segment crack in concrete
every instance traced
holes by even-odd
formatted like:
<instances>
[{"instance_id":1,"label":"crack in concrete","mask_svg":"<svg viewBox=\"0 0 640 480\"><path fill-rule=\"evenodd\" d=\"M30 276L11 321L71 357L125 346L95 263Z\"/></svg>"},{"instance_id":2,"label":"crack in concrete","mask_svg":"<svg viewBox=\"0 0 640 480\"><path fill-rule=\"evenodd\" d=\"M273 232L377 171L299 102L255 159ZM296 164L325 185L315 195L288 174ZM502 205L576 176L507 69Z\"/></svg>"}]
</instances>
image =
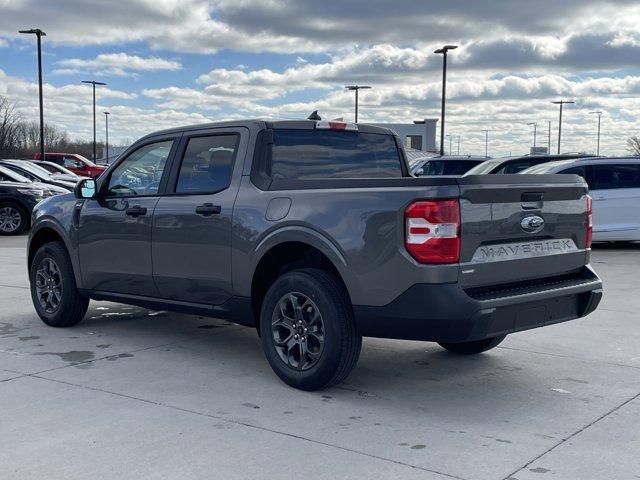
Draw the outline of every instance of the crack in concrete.
<instances>
[{"instance_id":1,"label":"crack in concrete","mask_svg":"<svg viewBox=\"0 0 640 480\"><path fill-rule=\"evenodd\" d=\"M533 354L550 356L562 358L566 358L574 360L581 361L589 363L594 363L600 365L605 365L638 369L640 369L640 366L636 366L612 362L606 362L585 358L549 352L542 352L520 348L503 346L499 346L495 348L501 349L517 351Z\"/></svg>"},{"instance_id":2,"label":"crack in concrete","mask_svg":"<svg viewBox=\"0 0 640 480\"><path fill-rule=\"evenodd\" d=\"M502 480L510 480L515 475L524 470L535 462L576 436L597 423L636 399L640 398L640 392L600 416L594 420L561 440L554 445L538 455L524 465L503 478Z\"/></svg>"}]
</instances>

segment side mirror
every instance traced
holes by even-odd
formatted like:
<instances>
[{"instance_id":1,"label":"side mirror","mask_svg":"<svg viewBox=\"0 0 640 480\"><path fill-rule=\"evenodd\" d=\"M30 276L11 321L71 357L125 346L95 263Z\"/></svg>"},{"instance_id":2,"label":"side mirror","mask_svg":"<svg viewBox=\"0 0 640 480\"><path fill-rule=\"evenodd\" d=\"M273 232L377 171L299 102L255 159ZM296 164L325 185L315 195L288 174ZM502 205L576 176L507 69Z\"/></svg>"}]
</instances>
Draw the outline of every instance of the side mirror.
<instances>
[{"instance_id":1,"label":"side mirror","mask_svg":"<svg viewBox=\"0 0 640 480\"><path fill-rule=\"evenodd\" d=\"M96 193L96 183L94 179L83 179L78 182L74 188L74 194L76 198L81 199L90 199L95 197Z\"/></svg>"},{"instance_id":2,"label":"side mirror","mask_svg":"<svg viewBox=\"0 0 640 480\"><path fill-rule=\"evenodd\" d=\"M423 176L424 174L424 170L423 168L419 168L414 172L414 176L418 177L419 176Z\"/></svg>"}]
</instances>

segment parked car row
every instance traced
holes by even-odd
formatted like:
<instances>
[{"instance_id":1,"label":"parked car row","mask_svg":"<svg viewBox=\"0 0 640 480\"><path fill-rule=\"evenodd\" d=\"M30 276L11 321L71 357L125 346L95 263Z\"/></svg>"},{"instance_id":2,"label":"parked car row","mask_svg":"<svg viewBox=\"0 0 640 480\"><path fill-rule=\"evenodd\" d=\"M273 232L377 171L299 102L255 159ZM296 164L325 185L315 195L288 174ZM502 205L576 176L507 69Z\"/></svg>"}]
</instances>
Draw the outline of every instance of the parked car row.
<instances>
[{"instance_id":1,"label":"parked car row","mask_svg":"<svg viewBox=\"0 0 640 480\"><path fill-rule=\"evenodd\" d=\"M31 220L31 214L35 205L44 199L56 195L70 193L78 181L86 177L79 176L59 165L45 161L8 159L0 160L0 235L16 235L29 228Z\"/></svg>"},{"instance_id":2,"label":"parked car row","mask_svg":"<svg viewBox=\"0 0 640 480\"><path fill-rule=\"evenodd\" d=\"M70 153L63 153L47 152L44 159L41 158L41 154L39 152L34 155L34 160L39 162L46 161L46 162L58 165L79 176L97 178L107 167L103 165L98 165L81 155Z\"/></svg>"},{"instance_id":3,"label":"parked car row","mask_svg":"<svg viewBox=\"0 0 640 480\"><path fill-rule=\"evenodd\" d=\"M602 241L640 241L640 157L617 158L613 157L598 157L582 153L569 153L558 155L529 155L498 158L490 158L466 156L420 156L416 154L409 160L411 172L414 176L464 176L494 174L577 174L587 182L593 199L593 240L597 242Z\"/></svg>"}]
</instances>

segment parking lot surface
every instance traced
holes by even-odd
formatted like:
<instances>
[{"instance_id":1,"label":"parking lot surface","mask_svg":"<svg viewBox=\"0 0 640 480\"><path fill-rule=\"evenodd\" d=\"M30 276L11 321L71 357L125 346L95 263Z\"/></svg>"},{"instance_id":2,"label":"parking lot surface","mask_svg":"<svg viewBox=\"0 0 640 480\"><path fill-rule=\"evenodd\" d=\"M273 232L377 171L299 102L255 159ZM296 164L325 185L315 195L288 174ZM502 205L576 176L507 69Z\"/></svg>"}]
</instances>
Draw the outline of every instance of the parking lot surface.
<instances>
[{"instance_id":1,"label":"parking lot surface","mask_svg":"<svg viewBox=\"0 0 640 480\"><path fill-rule=\"evenodd\" d=\"M263 357L256 331L217 320L92 301L86 320L77 327L62 330L44 326L31 306L25 259L26 237L0 239L0 479L179 478L272 479L276 478L351 479L632 479L640 476L640 245L595 248L592 261L605 283L605 296L599 309L587 318L510 336L501 346L485 354L465 358L454 356L431 343L365 339L359 364L346 382L323 392L306 393L287 387L274 375Z\"/></svg>"}]
</instances>

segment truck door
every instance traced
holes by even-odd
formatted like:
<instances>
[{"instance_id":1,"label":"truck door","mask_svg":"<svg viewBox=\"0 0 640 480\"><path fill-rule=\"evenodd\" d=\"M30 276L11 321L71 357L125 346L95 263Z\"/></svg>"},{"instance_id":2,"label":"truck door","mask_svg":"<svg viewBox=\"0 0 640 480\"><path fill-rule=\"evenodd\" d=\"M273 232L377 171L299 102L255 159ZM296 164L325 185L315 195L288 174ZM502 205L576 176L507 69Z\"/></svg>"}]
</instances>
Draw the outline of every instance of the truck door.
<instances>
[{"instance_id":1,"label":"truck door","mask_svg":"<svg viewBox=\"0 0 640 480\"><path fill-rule=\"evenodd\" d=\"M156 296L157 292L152 277L151 250L151 235L153 211L160 195L162 180L166 180L165 166L178 141L176 137L166 137L150 141L133 151L116 166L105 180L97 197L85 202L79 217L79 249L81 272L86 289L144 296Z\"/></svg>"},{"instance_id":2,"label":"truck door","mask_svg":"<svg viewBox=\"0 0 640 480\"><path fill-rule=\"evenodd\" d=\"M166 194L159 200L154 212L152 250L154 278L161 297L167 299L209 305L219 305L232 296L231 263L232 216L235 197L239 187L249 130L241 128L221 128L184 134L170 175Z\"/></svg>"}]
</instances>

